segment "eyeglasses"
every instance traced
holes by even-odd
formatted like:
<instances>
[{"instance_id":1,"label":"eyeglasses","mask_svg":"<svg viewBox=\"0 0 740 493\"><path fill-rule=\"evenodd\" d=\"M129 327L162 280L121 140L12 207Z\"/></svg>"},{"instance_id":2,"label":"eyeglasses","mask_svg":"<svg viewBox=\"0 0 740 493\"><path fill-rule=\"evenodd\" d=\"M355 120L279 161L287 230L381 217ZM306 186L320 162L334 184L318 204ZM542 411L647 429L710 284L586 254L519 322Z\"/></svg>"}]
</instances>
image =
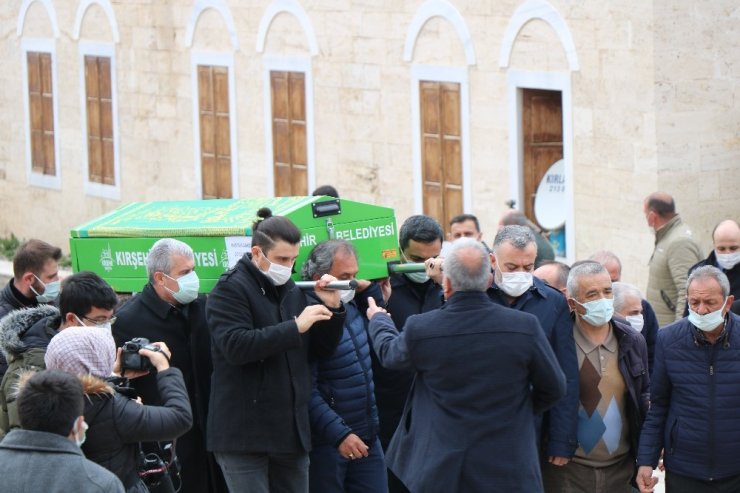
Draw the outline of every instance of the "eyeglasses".
<instances>
[{"instance_id":1,"label":"eyeglasses","mask_svg":"<svg viewBox=\"0 0 740 493\"><path fill-rule=\"evenodd\" d=\"M99 327L105 325L109 322L112 326L114 324L117 318L117 317L114 316L109 319L105 318L99 319L94 319L83 316L82 319L83 319L90 322Z\"/></svg>"}]
</instances>

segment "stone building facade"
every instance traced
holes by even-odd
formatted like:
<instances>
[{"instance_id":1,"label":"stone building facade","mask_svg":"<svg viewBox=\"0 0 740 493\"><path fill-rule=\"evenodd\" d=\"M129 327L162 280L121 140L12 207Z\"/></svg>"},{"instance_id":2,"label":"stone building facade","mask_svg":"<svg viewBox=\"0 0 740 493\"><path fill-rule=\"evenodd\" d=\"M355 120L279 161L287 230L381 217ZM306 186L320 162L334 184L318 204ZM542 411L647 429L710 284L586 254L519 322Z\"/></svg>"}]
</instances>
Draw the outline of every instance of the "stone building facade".
<instances>
[{"instance_id":1,"label":"stone building facade","mask_svg":"<svg viewBox=\"0 0 740 493\"><path fill-rule=\"evenodd\" d=\"M343 197L395 207L399 222L412 213L431 212L443 221L461 211L477 214L489 244L510 199L531 215L538 183L553 162L562 159L562 188L551 204L564 219L564 254L570 262L606 247L623 259L625 279L644 286L653 241L642 213L642 198L658 189L674 194L679 210L708 253L712 226L722 218L740 216L740 37L740 8L734 0L718 0L702 5L671 1L465 0L263 0L10 0L0 3L0 108L0 234L43 238L66 247L70 228L127 202L228 196L241 197L307 193L318 185L333 183Z\"/></svg>"}]
</instances>

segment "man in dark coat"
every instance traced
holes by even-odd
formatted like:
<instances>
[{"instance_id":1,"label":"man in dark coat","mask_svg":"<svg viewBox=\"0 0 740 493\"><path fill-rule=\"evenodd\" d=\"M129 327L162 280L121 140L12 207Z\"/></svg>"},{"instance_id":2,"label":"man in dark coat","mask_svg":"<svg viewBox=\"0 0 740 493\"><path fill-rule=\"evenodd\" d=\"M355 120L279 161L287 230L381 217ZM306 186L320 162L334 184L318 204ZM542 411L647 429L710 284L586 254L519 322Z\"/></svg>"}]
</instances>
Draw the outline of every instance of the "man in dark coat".
<instances>
[{"instance_id":1,"label":"man in dark coat","mask_svg":"<svg viewBox=\"0 0 740 493\"><path fill-rule=\"evenodd\" d=\"M578 404L578 366L569 309L565 298L553 288L533 276L538 249L534 234L528 226L510 225L500 228L494 240L492 261L494 273L493 282L487 292L493 303L535 315L566 377L567 394L550 410L547 416L536 418L538 438L544 435L545 443L543 449L544 460L561 463L567 461L576 449L576 419ZM543 418L546 425L543 431L542 422Z\"/></svg>"},{"instance_id":2,"label":"man in dark coat","mask_svg":"<svg viewBox=\"0 0 740 493\"><path fill-rule=\"evenodd\" d=\"M182 372L193 412L194 426L185 434L177 439L175 449L180 462L183 493L193 492L226 491L223 479L213 456L206 451L206 424L212 367L210 349L210 337L205 316L206 296L198 295L199 283L195 268L193 252L190 246L180 241L168 238L157 241L150 250L147 260L148 282L141 293L131 298L117 313L117 320L113 327L113 334L119 347L135 337L144 337L152 341L163 341L172 351L171 365ZM161 406L162 402L157 385L157 375L152 374L131 380L131 384L146 405Z\"/></svg>"},{"instance_id":3,"label":"man in dark coat","mask_svg":"<svg viewBox=\"0 0 740 493\"><path fill-rule=\"evenodd\" d=\"M687 282L689 316L661 329L658 336L651 390L651 404L639 442L637 483L643 493L651 492L658 479L651 477L662 451L666 476L666 491L674 493L735 493L740 491L740 386L740 317L728 312L733 301L727 276L714 266L702 266L693 271Z\"/></svg>"},{"instance_id":4,"label":"man in dark coat","mask_svg":"<svg viewBox=\"0 0 740 493\"><path fill-rule=\"evenodd\" d=\"M312 449L308 408L311 392L309 357L331 356L341 338L345 314L338 292L323 288L335 277L324 274L317 284L316 293L323 303L308 306L306 297L289 277L299 251L301 233L289 219L261 210L257 213L268 217L253 226L251 251L239 260L234 268L223 274L209 296L206 313L212 339L213 382L209 408L207 446L215 454L230 491L248 491L252 493L266 493L270 491L306 491L308 487L308 452Z\"/></svg>"},{"instance_id":5,"label":"man in dark coat","mask_svg":"<svg viewBox=\"0 0 740 493\"><path fill-rule=\"evenodd\" d=\"M41 240L31 239L20 245L13 258L13 277L0 292L0 320L13 310L36 307L41 303L47 303L54 302L59 294L60 282L58 274L58 263L62 254L61 249L53 246ZM3 353L0 353L0 380L7 370L8 364Z\"/></svg>"},{"instance_id":6,"label":"man in dark coat","mask_svg":"<svg viewBox=\"0 0 740 493\"><path fill-rule=\"evenodd\" d=\"M707 258L691 267L689 271L689 275L696 269L703 266L708 265L714 266L720 269L727 277L730 284L730 292L734 297L736 301L740 298L740 226L735 220L729 219L721 222L716 226L712 233L713 249ZM684 312L684 316L688 316L689 310L688 303Z\"/></svg>"},{"instance_id":7,"label":"man in dark coat","mask_svg":"<svg viewBox=\"0 0 740 493\"><path fill-rule=\"evenodd\" d=\"M309 414L311 422L313 449L310 454L309 491L313 493L387 493L388 489L383 450L378 437L378 418L375 400L369 341L366 329L367 321L355 300L355 289L342 292L343 303L347 312L342 338L332 356L318 359L312 366L313 385ZM342 281L354 280L359 270L357 253L352 244L343 240L331 240L320 243L312 250L302 268L303 279L314 280L327 273ZM357 297L362 299L375 294L380 303L384 303L378 283L360 280L358 288L363 290Z\"/></svg>"},{"instance_id":8,"label":"man in dark coat","mask_svg":"<svg viewBox=\"0 0 740 493\"><path fill-rule=\"evenodd\" d=\"M404 369L390 369L382 367L373 351L373 371L380 426L379 437L384 450L388 448L391 439L400 421L403 409L414 378L414 372ZM427 276L425 272L420 273L398 274L390 276L392 294L386 305L396 327L403 327L408 317L439 308L442 303L442 293L441 286ZM438 222L429 216L421 215L414 215L405 220L399 231L399 243L402 261L406 263L421 263L438 256L442 250L443 231ZM388 481L390 493L403 493L408 490L389 470Z\"/></svg>"},{"instance_id":9,"label":"man in dark coat","mask_svg":"<svg viewBox=\"0 0 740 493\"><path fill-rule=\"evenodd\" d=\"M491 281L489 257L484 245L465 237L454 243L444 261L443 289L447 302L442 308L409 318L402 333L398 333L386 311L369 299L370 336L379 361L386 367L415 371L416 378L399 426L388 449L387 460L390 468L412 492L542 492L542 484L535 432L534 415L545 411L565 394L565 377L535 316L492 304L485 292Z\"/></svg>"}]
</instances>

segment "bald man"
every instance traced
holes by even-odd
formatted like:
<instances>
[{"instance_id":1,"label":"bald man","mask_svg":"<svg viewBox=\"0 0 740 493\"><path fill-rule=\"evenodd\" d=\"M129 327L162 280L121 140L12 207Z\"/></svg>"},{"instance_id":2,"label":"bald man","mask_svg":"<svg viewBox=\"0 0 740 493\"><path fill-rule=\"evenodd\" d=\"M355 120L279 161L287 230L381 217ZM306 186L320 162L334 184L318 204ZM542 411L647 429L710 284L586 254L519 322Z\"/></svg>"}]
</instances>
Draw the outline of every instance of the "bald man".
<instances>
[{"instance_id":1,"label":"bald man","mask_svg":"<svg viewBox=\"0 0 740 493\"><path fill-rule=\"evenodd\" d=\"M682 221L676 210L674 199L666 192L654 192L644 200L644 212L648 226L655 232L655 248L649 263L649 275L647 291L647 299L654 309L660 326L662 327L682 318L686 301L686 284L689 268L702 259L701 249L692 236L691 230Z\"/></svg>"},{"instance_id":2,"label":"bald man","mask_svg":"<svg viewBox=\"0 0 740 493\"><path fill-rule=\"evenodd\" d=\"M565 296L567 296L567 280L570 268L567 264L560 262L551 260L547 260L543 262L541 266L534 270L534 275L559 291Z\"/></svg>"},{"instance_id":3,"label":"bald man","mask_svg":"<svg viewBox=\"0 0 740 493\"><path fill-rule=\"evenodd\" d=\"M736 300L740 299L740 227L736 221L731 219L727 219L722 221L716 225L712 233L713 249L707 258L692 266L689 271L689 275L697 268L707 265L718 267L727 276L730 283L730 292ZM688 316L688 307L686 305L684 315Z\"/></svg>"}]
</instances>

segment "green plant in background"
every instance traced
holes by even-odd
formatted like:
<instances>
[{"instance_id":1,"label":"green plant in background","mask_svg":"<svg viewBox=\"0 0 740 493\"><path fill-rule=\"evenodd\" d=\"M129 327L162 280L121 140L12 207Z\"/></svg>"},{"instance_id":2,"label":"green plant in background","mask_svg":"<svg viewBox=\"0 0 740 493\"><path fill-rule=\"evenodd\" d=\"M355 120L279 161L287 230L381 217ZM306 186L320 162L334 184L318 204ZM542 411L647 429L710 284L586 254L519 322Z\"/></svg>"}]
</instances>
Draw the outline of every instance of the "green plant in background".
<instances>
[{"instance_id":1,"label":"green plant in background","mask_svg":"<svg viewBox=\"0 0 740 493\"><path fill-rule=\"evenodd\" d=\"M12 233L7 237L0 237L0 259L12 260L18 248L23 241L19 239ZM60 268L65 269L69 269L71 266L71 259L69 255L63 255L58 263Z\"/></svg>"},{"instance_id":2,"label":"green plant in background","mask_svg":"<svg viewBox=\"0 0 740 493\"><path fill-rule=\"evenodd\" d=\"M12 259L18 247L20 246L21 242L12 232L9 237L0 237L0 257L8 260Z\"/></svg>"}]
</instances>

